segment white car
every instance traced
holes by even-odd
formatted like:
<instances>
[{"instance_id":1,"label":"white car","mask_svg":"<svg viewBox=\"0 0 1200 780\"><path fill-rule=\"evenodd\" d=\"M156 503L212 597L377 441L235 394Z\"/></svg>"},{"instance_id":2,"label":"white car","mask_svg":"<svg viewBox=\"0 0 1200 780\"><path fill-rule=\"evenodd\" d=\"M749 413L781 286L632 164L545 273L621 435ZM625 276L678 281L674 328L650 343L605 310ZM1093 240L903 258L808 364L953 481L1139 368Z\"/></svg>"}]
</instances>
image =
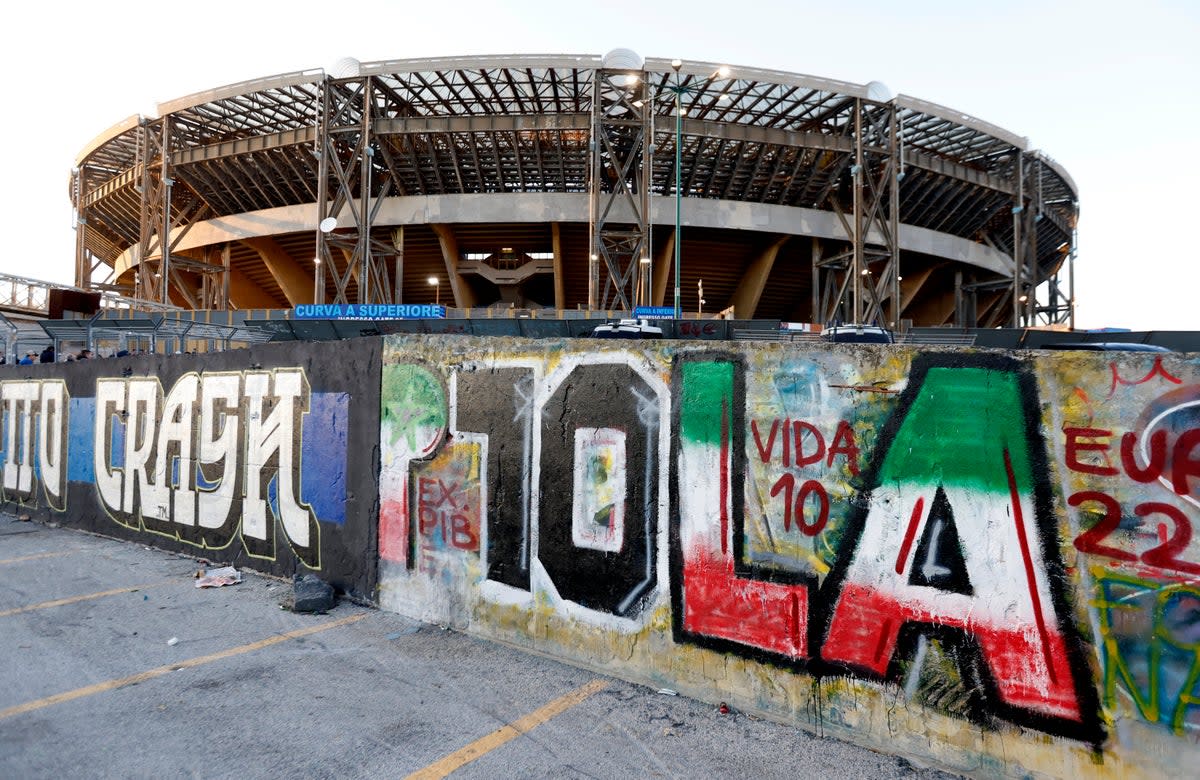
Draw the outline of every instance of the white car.
<instances>
[{"instance_id":1,"label":"white car","mask_svg":"<svg viewBox=\"0 0 1200 780\"><path fill-rule=\"evenodd\" d=\"M663 331L659 327L652 325L647 320L627 319L622 319L614 323L608 323L598 326L591 331L591 337L598 338L654 339L663 339Z\"/></svg>"}]
</instances>

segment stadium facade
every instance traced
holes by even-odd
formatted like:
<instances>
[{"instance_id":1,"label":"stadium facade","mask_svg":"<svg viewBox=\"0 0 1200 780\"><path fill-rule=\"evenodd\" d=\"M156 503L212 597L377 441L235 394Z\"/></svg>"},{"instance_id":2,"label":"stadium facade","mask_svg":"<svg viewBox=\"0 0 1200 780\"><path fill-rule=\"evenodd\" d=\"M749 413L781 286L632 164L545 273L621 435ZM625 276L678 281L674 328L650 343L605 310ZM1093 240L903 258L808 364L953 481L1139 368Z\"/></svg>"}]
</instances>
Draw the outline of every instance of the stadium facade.
<instances>
[{"instance_id":1,"label":"stadium facade","mask_svg":"<svg viewBox=\"0 0 1200 780\"><path fill-rule=\"evenodd\" d=\"M653 59L619 48L602 57L561 55L468 57L360 63L346 58L327 70L296 72L223 87L158 105L156 116L134 116L96 137L78 156L70 184L76 211L76 286L189 309L289 308L308 303L435 303L478 314L513 308L606 311L669 306L682 313L807 322L872 321L894 325L985 327L1073 323L1073 264L1078 203L1075 185L1063 168L1015 134L953 110L890 92L878 82L862 85L782 72Z\"/></svg>"}]
</instances>

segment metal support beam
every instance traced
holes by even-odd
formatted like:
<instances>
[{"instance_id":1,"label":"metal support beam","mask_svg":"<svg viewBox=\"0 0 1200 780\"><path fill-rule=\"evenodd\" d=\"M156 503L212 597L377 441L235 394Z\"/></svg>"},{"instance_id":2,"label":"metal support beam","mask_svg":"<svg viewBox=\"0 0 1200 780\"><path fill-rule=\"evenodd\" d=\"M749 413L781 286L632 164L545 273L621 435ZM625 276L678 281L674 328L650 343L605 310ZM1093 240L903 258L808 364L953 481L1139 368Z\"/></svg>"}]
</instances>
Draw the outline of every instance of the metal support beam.
<instances>
[{"instance_id":1,"label":"metal support beam","mask_svg":"<svg viewBox=\"0 0 1200 780\"><path fill-rule=\"evenodd\" d=\"M843 158L841 175L849 177L850 214L846 214L836 189L830 193L831 206L844 228L848 245L847 252L823 259L814 251L813 274L813 319L822 323L846 317L855 322L876 322L898 328L904 306L900 296L899 199L903 170L902 129L895 102L879 103L856 97L853 108L851 156Z\"/></svg>"},{"instance_id":2,"label":"metal support beam","mask_svg":"<svg viewBox=\"0 0 1200 780\"><path fill-rule=\"evenodd\" d=\"M651 102L648 98L645 71L596 68L592 84L593 107L590 145L591 171L589 186L591 221L589 280L589 308L631 310L637 303L642 270L640 261L649 251L649 193L651 166L649 145Z\"/></svg>"},{"instance_id":3,"label":"metal support beam","mask_svg":"<svg viewBox=\"0 0 1200 780\"><path fill-rule=\"evenodd\" d=\"M171 286L170 237L173 181L170 165L170 131L171 121L169 116L163 118L161 122L160 171L161 193L162 201L160 209L160 267L161 285L159 291L159 299L162 304L171 304L169 291Z\"/></svg>"},{"instance_id":4,"label":"metal support beam","mask_svg":"<svg viewBox=\"0 0 1200 780\"><path fill-rule=\"evenodd\" d=\"M87 249L87 220L83 210L83 204L85 197L83 190L86 180L83 174L83 170L77 168L72 171L71 180L71 187L73 210L73 218L75 233L75 286L84 289L91 289L92 280L91 265Z\"/></svg>"},{"instance_id":5,"label":"metal support beam","mask_svg":"<svg viewBox=\"0 0 1200 780\"><path fill-rule=\"evenodd\" d=\"M138 128L137 137L138 142L137 153L141 179L138 189L140 200L140 236L138 248L134 298L163 302L167 300L166 288L167 282L160 265L163 252L162 242L168 235L163 225L169 225L169 217L163 214L164 204L169 205L163 185L163 175L167 168L162 142L168 135L163 129L169 120L165 119L157 121L143 120Z\"/></svg>"},{"instance_id":6,"label":"metal support beam","mask_svg":"<svg viewBox=\"0 0 1200 780\"><path fill-rule=\"evenodd\" d=\"M391 190L391 177L384 162L376 159L372 120L374 115L375 91L373 77L364 76L345 79L325 78L321 83L320 100L313 153L318 159L316 251L314 261L314 299L322 302L327 291L326 278L333 282L332 299L334 303L395 303L403 280L392 280L388 262L398 255L395 241L373 239L372 230L379 207ZM342 269L333 263L333 248L349 251L349 261Z\"/></svg>"},{"instance_id":7,"label":"metal support beam","mask_svg":"<svg viewBox=\"0 0 1200 780\"><path fill-rule=\"evenodd\" d=\"M1018 152L1016 166L1017 189L1012 209L1013 225L1013 249L1012 253L1014 268L1012 279L1011 296L1012 314L1010 327L1018 328L1022 326L1024 283L1024 243L1022 239L1023 215L1025 210L1024 177L1024 155Z\"/></svg>"}]
</instances>

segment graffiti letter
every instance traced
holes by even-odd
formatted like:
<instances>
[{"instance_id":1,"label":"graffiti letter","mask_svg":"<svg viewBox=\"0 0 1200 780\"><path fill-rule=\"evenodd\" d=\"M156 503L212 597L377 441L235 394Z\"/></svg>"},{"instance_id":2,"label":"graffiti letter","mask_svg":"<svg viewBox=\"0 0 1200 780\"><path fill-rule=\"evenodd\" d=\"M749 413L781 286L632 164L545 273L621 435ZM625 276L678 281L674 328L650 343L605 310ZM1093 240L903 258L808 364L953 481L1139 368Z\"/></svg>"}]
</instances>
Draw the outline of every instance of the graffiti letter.
<instances>
[{"instance_id":1,"label":"graffiti letter","mask_svg":"<svg viewBox=\"0 0 1200 780\"><path fill-rule=\"evenodd\" d=\"M194 417L199 381L197 373L187 373L176 382L167 396L163 409L156 449L155 472L167 495L170 506L170 516L174 524L190 527L196 524L195 472L196 468L193 451ZM184 529L176 529L181 535L194 536Z\"/></svg>"},{"instance_id":2,"label":"graffiti letter","mask_svg":"<svg viewBox=\"0 0 1200 780\"><path fill-rule=\"evenodd\" d=\"M1200 477L1200 457L1194 456L1197 448L1200 443L1200 429L1194 428L1186 431L1177 438L1172 453L1172 484L1175 492L1179 495L1188 495L1190 489L1188 477Z\"/></svg>"},{"instance_id":3,"label":"graffiti letter","mask_svg":"<svg viewBox=\"0 0 1200 780\"><path fill-rule=\"evenodd\" d=\"M39 418L39 449L38 458L42 484L48 504L57 511L65 511L67 472L66 464L67 450L67 431L69 426L66 385L61 379L41 382L41 398Z\"/></svg>"},{"instance_id":4,"label":"graffiti letter","mask_svg":"<svg viewBox=\"0 0 1200 780\"><path fill-rule=\"evenodd\" d=\"M883 677L889 670L902 626L908 623L932 625L962 643L958 657L976 642L999 700L994 704L1049 731L1094 738L1099 728L1082 664L1075 651L1067 617L1050 504L1044 445L1031 418L1038 408L1034 381L1013 361L981 356L972 367L956 355L947 366L936 365L935 358L919 358L878 450L857 542L850 536L833 579L842 578L821 656ZM898 561L897 551L925 525L935 525L923 560ZM1104 435L1096 431L1068 433L1071 449L1080 437ZM970 680L974 665L960 662L961 673Z\"/></svg>"},{"instance_id":5,"label":"graffiti letter","mask_svg":"<svg viewBox=\"0 0 1200 780\"><path fill-rule=\"evenodd\" d=\"M298 369L280 369L273 372L247 372L245 376L245 392L247 404L246 445L242 537L250 555L274 557L274 532L269 510L274 508L282 527L298 558L311 568L320 568L319 528L311 509L299 501L298 482L300 459L302 416L309 408L309 387L303 372ZM274 507L267 505L274 498Z\"/></svg>"},{"instance_id":6,"label":"graffiti letter","mask_svg":"<svg viewBox=\"0 0 1200 780\"><path fill-rule=\"evenodd\" d=\"M808 586L749 579L738 572L742 520L744 509L742 476L745 472L744 421L740 405L744 395L744 381L740 363L682 358L675 365L676 425L672 505L678 516L672 520L673 592L673 619L677 638L735 643L796 659L807 658Z\"/></svg>"},{"instance_id":7,"label":"graffiti letter","mask_svg":"<svg viewBox=\"0 0 1200 780\"><path fill-rule=\"evenodd\" d=\"M559 376L541 414L540 484L538 558L563 597L592 609L628 617L640 610L640 600L654 585L659 469L660 395L632 366L622 363L578 365ZM550 489L559 485L574 485L571 491Z\"/></svg>"},{"instance_id":8,"label":"graffiti letter","mask_svg":"<svg viewBox=\"0 0 1200 780\"><path fill-rule=\"evenodd\" d=\"M125 481L121 504L122 511L130 518L141 517L144 524L147 517L168 522L168 498L160 475L157 484L147 469L152 457L155 444L158 412L162 396L160 382L156 379L127 379L124 463Z\"/></svg>"},{"instance_id":9,"label":"graffiti letter","mask_svg":"<svg viewBox=\"0 0 1200 780\"><path fill-rule=\"evenodd\" d=\"M1113 476L1119 472L1115 467L1107 466L1101 466L1083 462L1079 460L1079 453L1087 451L1098 451L1106 454L1109 444L1095 441L1081 441L1085 439L1099 439L1111 437L1113 431L1093 428L1082 428L1068 427L1063 430L1066 437L1066 464L1069 469L1077 472L1094 474L1102 476Z\"/></svg>"},{"instance_id":10,"label":"graffiti letter","mask_svg":"<svg viewBox=\"0 0 1200 780\"><path fill-rule=\"evenodd\" d=\"M203 537L211 547L220 548L225 546L233 536L240 511L241 488L239 478L242 472L239 466L240 421L238 412L241 378L239 374L214 374L204 374L201 383L201 399L198 444L199 470L203 483L198 499L198 524L201 529L225 529L224 533Z\"/></svg>"},{"instance_id":11,"label":"graffiti letter","mask_svg":"<svg viewBox=\"0 0 1200 780\"><path fill-rule=\"evenodd\" d=\"M753 437L759 456L763 463L769 463L772 456L777 432L780 424L779 419L774 419L772 423L765 449L762 444L757 421L752 419L751 424L751 430Z\"/></svg>"},{"instance_id":12,"label":"graffiti letter","mask_svg":"<svg viewBox=\"0 0 1200 780\"><path fill-rule=\"evenodd\" d=\"M1156 430L1149 436L1149 448L1148 461L1145 468L1139 467L1135 454L1138 441L1137 434L1128 431L1122 438L1121 443L1121 454L1122 466L1130 478L1140 483L1149 483L1159 478L1165 465L1167 450L1167 430Z\"/></svg>"},{"instance_id":13,"label":"graffiti letter","mask_svg":"<svg viewBox=\"0 0 1200 780\"><path fill-rule=\"evenodd\" d=\"M847 421L841 420L838 425L837 431L829 450L827 466L832 467L835 455L841 455L846 458L848 469L851 475L857 476L859 472L858 464L859 452L853 429Z\"/></svg>"},{"instance_id":14,"label":"graffiti letter","mask_svg":"<svg viewBox=\"0 0 1200 780\"><path fill-rule=\"evenodd\" d=\"M793 425L794 429L793 444L796 456L795 461L796 467L802 467L819 461L825 456L826 446L824 438L818 429L811 424L803 421L796 421ZM815 442L814 451L806 456L804 452L804 433L809 433Z\"/></svg>"}]
</instances>

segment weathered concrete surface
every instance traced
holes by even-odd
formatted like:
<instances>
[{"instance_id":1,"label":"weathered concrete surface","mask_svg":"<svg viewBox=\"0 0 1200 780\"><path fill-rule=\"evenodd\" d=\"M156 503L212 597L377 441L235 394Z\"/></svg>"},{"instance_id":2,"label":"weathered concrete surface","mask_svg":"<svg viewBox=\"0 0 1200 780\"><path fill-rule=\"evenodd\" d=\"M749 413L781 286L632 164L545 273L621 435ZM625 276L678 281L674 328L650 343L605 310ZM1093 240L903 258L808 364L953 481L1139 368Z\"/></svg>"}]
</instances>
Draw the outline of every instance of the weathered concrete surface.
<instances>
[{"instance_id":1,"label":"weathered concrete surface","mask_svg":"<svg viewBox=\"0 0 1200 780\"><path fill-rule=\"evenodd\" d=\"M192 587L196 560L67 529L55 529L0 514L0 683L0 776L27 778L96 777L376 778L408 776L597 679L606 687L505 744L497 745L453 773L456 778L535 777L740 777L783 778L948 777L893 758L736 712L721 716L713 706L682 697L674 697L391 614L342 602L327 616L297 615L277 606L289 597L290 582L248 574L242 584L207 590ZM298 630L317 629L347 618L358 621L240 653L228 654ZM70 701L49 704L45 698L93 687ZM138 683L102 691L105 682L140 676ZM39 702L46 706L15 713L11 710ZM161 676L145 677L146 671L165 668ZM186 664L225 653L206 663Z\"/></svg>"},{"instance_id":2,"label":"weathered concrete surface","mask_svg":"<svg viewBox=\"0 0 1200 780\"><path fill-rule=\"evenodd\" d=\"M1016 776L1172 777L1193 771L1200 731L1200 536L1193 534L1200 504L1200 362L1196 355L1004 352L972 349L763 344L387 337L384 353L381 424L380 599L385 609L446 623L630 680L671 687L953 769Z\"/></svg>"}]
</instances>

